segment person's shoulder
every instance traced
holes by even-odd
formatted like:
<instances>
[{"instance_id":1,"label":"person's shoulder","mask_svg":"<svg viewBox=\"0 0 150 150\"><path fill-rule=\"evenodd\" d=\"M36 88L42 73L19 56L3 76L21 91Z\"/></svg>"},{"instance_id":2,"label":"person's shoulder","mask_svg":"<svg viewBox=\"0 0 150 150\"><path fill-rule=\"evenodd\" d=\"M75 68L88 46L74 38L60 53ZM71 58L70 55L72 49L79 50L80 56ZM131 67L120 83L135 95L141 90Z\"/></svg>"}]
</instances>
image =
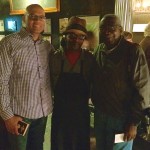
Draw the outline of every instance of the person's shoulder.
<instances>
[{"instance_id":1,"label":"person's shoulder","mask_svg":"<svg viewBox=\"0 0 150 150\"><path fill-rule=\"evenodd\" d=\"M54 48L54 47L51 43L50 41L44 39L43 38L41 43L45 45L45 46L49 46L50 48Z\"/></svg>"},{"instance_id":2,"label":"person's shoulder","mask_svg":"<svg viewBox=\"0 0 150 150\"><path fill-rule=\"evenodd\" d=\"M93 55L95 56L99 55L100 52L105 49L105 44L104 43L100 43L94 50Z\"/></svg>"},{"instance_id":3,"label":"person's shoulder","mask_svg":"<svg viewBox=\"0 0 150 150\"><path fill-rule=\"evenodd\" d=\"M7 40L12 39L19 36L18 33L19 32L14 32L16 33L12 33L10 34L5 36L2 40ZM14 40L14 42L15 42L15 41Z\"/></svg>"},{"instance_id":4,"label":"person's shoulder","mask_svg":"<svg viewBox=\"0 0 150 150\"><path fill-rule=\"evenodd\" d=\"M101 50L105 47L105 44L104 43L101 43L94 49Z\"/></svg>"},{"instance_id":5,"label":"person's shoulder","mask_svg":"<svg viewBox=\"0 0 150 150\"><path fill-rule=\"evenodd\" d=\"M83 55L84 53L84 57L83 57L85 62L90 66L92 64L97 62L95 62L96 60L94 54L89 51L84 51Z\"/></svg>"},{"instance_id":6,"label":"person's shoulder","mask_svg":"<svg viewBox=\"0 0 150 150\"><path fill-rule=\"evenodd\" d=\"M91 58L91 61L94 57L93 53L89 51L84 50L83 52L84 58L88 59L89 61Z\"/></svg>"},{"instance_id":7,"label":"person's shoulder","mask_svg":"<svg viewBox=\"0 0 150 150\"><path fill-rule=\"evenodd\" d=\"M129 52L131 55L139 57L141 54L141 56L145 54L144 53L142 46L138 43L130 43L129 50Z\"/></svg>"},{"instance_id":8,"label":"person's shoulder","mask_svg":"<svg viewBox=\"0 0 150 150\"><path fill-rule=\"evenodd\" d=\"M53 53L53 55L52 53L53 58L59 58L63 57L64 53L62 49L56 49Z\"/></svg>"},{"instance_id":9,"label":"person's shoulder","mask_svg":"<svg viewBox=\"0 0 150 150\"><path fill-rule=\"evenodd\" d=\"M50 61L53 65L53 63L57 63L61 62L64 56L63 55L63 54L60 49L55 50L52 54L51 52L51 55Z\"/></svg>"},{"instance_id":10,"label":"person's shoulder","mask_svg":"<svg viewBox=\"0 0 150 150\"><path fill-rule=\"evenodd\" d=\"M93 56L92 52L90 51L85 50L83 49L84 54L89 56Z\"/></svg>"},{"instance_id":11,"label":"person's shoulder","mask_svg":"<svg viewBox=\"0 0 150 150\"><path fill-rule=\"evenodd\" d=\"M124 44L123 45L128 48L129 46L130 50L132 47L132 49L136 49L140 48L140 47L139 43L134 42L130 42L126 40L124 40Z\"/></svg>"},{"instance_id":12,"label":"person's shoulder","mask_svg":"<svg viewBox=\"0 0 150 150\"><path fill-rule=\"evenodd\" d=\"M1 39L0 44L5 44L9 45L11 43L15 44L16 43L16 39L19 38L18 32L14 33L12 33L8 35L7 35Z\"/></svg>"},{"instance_id":13,"label":"person's shoulder","mask_svg":"<svg viewBox=\"0 0 150 150\"><path fill-rule=\"evenodd\" d=\"M40 40L43 41L39 43L41 44L48 50L52 53L54 53L56 51L54 47L49 40L44 39Z\"/></svg>"},{"instance_id":14,"label":"person's shoulder","mask_svg":"<svg viewBox=\"0 0 150 150\"><path fill-rule=\"evenodd\" d=\"M139 43L133 42L131 42L131 45L136 48L137 48L137 49L141 47Z\"/></svg>"}]
</instances>

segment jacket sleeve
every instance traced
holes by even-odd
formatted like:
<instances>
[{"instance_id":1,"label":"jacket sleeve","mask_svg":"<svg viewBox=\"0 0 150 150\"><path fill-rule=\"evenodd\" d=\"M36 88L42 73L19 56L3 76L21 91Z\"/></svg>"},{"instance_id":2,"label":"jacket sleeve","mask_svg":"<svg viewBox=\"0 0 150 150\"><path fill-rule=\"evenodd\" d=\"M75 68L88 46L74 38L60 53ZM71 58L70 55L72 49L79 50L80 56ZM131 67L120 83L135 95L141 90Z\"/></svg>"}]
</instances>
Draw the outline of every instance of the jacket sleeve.
<instances>
[{"instance_id":1,"label":"jacket sleeve","mask_svg":"<svg viewBox=\"0 0 150 150\"><path fill-rule=\"evenodd\" d=\"M148 66L144 52L140 46L137 47L136 56L137 58L135 60L135 66L133 72L134 70L133 81L136 88L139 92L139 95L142 97L143 101L142 108L144 109L148 107L149 107L150 103L150 94L149 90L150 82L150 78Z\"/></svg>"},{"instance_id":2,"label":"jacket sleeve","mask_svg":"<svg viewBox=\"0 0 150 150\"><path fill-rule=\"evenodd\" d=\"M133 48L132 54L133 52L132 67L132 78L133 84L132 82L133 88L133 92L132 101L130 107L131 105L130 119L131 119L130 121L136 124L141 120L143 108L144 109L148 107L149 107L150 101L150 92L149 88L150 84L150 80L149 71L147 63L144 52L140 46L138 45L136 45L135 52Z\"/></svg>"},{"instance_id":3,"label":"jacket sleeve","mask_svg":"<svg viewBox=\"0 0 150 150\"><path fill-rule=\"evenodd\" d=\"M0 42L0 116L5 120L11 118L13 115L12 108L11 110L10 103L9 86L9 80L11 75L11 71L13 66L13 63L10 52L9 44L5 39Z\"/></svg>"}]
</instances>

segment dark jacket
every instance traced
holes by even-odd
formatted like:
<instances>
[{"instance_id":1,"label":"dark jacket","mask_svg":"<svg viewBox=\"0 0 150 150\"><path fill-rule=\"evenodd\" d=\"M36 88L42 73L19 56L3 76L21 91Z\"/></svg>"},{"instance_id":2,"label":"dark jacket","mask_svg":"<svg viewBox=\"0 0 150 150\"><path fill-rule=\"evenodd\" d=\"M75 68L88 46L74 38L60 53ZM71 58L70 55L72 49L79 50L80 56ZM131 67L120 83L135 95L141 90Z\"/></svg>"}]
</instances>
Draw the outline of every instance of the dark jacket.
<instances>
[{"instance_id":1,"label":"dark jacket","mask_svg":"<svg viewBox=\"0 0 150 150\"><path fill-rule=\"evenodd\" d=\"M149 76L148 69L145 57L143 52L139 45L131 43L123 39L122 38L119 44L114 50L109 53L108 54L104 43L100 44L96 50L95 55L97 62L99 66L99 76L94 86L92 94L92 99L95 106L103 113L107 114L111 116L128 118L128 122L136 123L140 121L141 115L141 110L149 104L149 97L148 86Z\"/></svg>"}]
</instances>

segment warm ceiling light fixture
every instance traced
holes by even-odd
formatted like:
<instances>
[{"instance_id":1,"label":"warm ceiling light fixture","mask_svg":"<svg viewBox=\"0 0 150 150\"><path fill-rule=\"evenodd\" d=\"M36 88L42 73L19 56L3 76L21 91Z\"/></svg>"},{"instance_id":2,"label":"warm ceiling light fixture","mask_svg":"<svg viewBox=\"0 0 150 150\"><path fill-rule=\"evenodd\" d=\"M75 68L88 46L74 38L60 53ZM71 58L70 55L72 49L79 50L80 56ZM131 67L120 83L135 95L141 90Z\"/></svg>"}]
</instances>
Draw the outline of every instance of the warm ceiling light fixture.
<instances>
[{"instance_id":1,"label":"warm ceiling light fixture","mask_svg":"<svg viewBox=\"0 0 150 150\"><path fill-rule=\"evenodd\" d=\"M146 13L150 13L150 0L133 0L133 11L136 12Z\"/></svg>"}]
</instances>

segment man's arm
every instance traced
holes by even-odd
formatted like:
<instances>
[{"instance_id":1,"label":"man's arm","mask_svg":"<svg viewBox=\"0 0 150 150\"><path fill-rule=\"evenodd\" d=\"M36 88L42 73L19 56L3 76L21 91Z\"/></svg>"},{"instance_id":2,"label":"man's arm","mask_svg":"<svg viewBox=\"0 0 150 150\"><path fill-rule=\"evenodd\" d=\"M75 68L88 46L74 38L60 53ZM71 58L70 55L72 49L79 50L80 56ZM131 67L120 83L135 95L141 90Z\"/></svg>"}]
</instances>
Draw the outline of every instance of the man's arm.
<instances>
[{"instance_id":1,"label":"man's arm","mask_svg":"<svg viewBox=\"0 0 150 150\"><path fill-rule=\"evenodd\" d=\"M143 117L142 114L143 109L147 108L149 106L149 102L150 98L149 95L149 90L150 80L149 71L146 59L143 51L140 46L135 47L137 48L136 51L133 51L134 54L133 57L132 71L133 77L132 75L133 84L132 82L133 88L133 92L132 90L133 95L132 99L130 102L130 111L128 123L125 129L125 135L124 139L127 140L129 140L134 139L137 133L137 126L139 123L142 117Z\"/></svg>"},{"instance_id":2,"label":"man's arm","mask_svg":"<svg viewBox=\"0 0 150 150\"><path fill-rule=\"evenodd\" d=\"M8 41L4 41L6 40L4 38L1 42L0 40L0 116L5 120L6 120L14 116L12 110L10 106L10 102L9 85L9 81L10 77L13 64L12 58L11 57L9 45Z\"/></svg>"},{"instance_id":3,"label":"man's arm","mask_svg":"<svg viewBox=\"0 0 150 150\"><path fill-rule=\"evenodd\" d=\"M21 121L22 119L22 118L18 116L14 116L14 115L11 108L10 103L9 83L10 75L11 77L11 72L13 65L13 61L11 55L11 51L9 45L10 43L4 39L0 42L0 115L4 121L7 129L10 133L18 135L18 121Z\"/></svg>"},{"instance_id":4,"label":"man's arm","mask_svg":"<svg viewBox=\"0 0 150 150\"><path fill-rule=\"evenodd\" d=\"M140 46L137 46L136 57L138 59L135 59L135 65L133 75L133 84L134 84L137 91L138 91L137 95L135 95L135 99L136 97L140 97L143 101L142 105L142 109L144 109L150 106L150 89L149 91L150 83L150 78L148 66L146 58L144 52Z\"/></svg>"}]
</instances>

